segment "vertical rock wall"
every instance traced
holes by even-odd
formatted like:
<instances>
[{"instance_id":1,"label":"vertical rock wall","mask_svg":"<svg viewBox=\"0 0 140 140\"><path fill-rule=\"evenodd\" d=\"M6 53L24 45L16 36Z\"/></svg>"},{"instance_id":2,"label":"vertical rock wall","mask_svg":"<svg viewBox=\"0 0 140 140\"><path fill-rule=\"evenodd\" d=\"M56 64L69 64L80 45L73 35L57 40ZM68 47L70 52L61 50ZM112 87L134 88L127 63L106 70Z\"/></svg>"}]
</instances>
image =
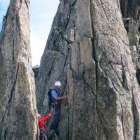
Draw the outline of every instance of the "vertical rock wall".
<instances>
[{"instance_id":1,"label":"vertical rock wall","mask_svg":"<svg viewBox=\"0 0 140 140\"><path fill-rule=\"evenodd\" d=\"M2 30L0 34L0 140L37 140L37 128L36 115L37 111L36 107L35 88L34 76L32 70L31 63L30 40L29 17L29 0L11 0L6 16L4 17Z\"/></svg>"},{"instance_id":2,"label":"vertical rock wall","mask_svg":"<svg viewBox=\"0 0 140 140\"><path fill-rule=\"evenodd\" d=\"M50 87L52 87L55 80L61 80L64 86L63 93L69 96L69 105L63 105L60 130L63 140L89 140L93 139L98 140L140 140L140 121L139 123L140 115L140 92L136 77L136 71L132 60L127 33L124 26L119 4L120 3L116 0L61 0L56 14L45 50L41 60L41 64L37 79L37 91L38 107L39 111L43 113L47 111L47 93Z\"/></svg>"},{"instance_id":3,"label":"vertical rock wall","mask_svg":"<svg viewBox=\"0 0 140 140\"><path fill-rule=\"evenodd\" d=\"M123 17L124 24L128 34L129 42L132 55L133 61L135 63L136 67L137 74L135 75L137 75L137 79L140 85L140 75L139 77L140 73L140 1L138 0L120 0L121 8L122 13Z\"/></svg>"}]
</instances>

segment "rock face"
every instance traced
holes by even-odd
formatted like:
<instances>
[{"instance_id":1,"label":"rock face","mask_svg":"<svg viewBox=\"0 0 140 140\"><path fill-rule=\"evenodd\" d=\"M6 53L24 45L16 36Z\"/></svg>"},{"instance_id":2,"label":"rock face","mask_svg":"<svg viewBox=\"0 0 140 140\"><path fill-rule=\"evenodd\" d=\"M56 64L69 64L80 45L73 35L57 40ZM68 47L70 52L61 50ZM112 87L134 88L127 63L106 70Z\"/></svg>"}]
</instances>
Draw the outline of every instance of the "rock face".
<instances>
[{"instance_id":1,"label":"rock face","mask_svg":"<svg viewBox=\"0 0 140 140\"><path fill-rule=\"evenodd\" d=\"M125 27L128 33L129 40L130 44L130 48L132 53L133 61L135 63L137 72L137 75L139 75L140 75L140 1L138 0L122 0L120 1L121 7L121 9L123 17ZM140 85L140 77L138 76L137 77L137 78Z\"/></svg>"},{"instance_id":2,"label":"rock face","mask_svg":"<svg viewBox=\"0 0 140 140\"><path fill-rule=\"evenodd\" d=\"M29 37L30 39L29 21L29 0L11 0L10 3L7 14L4 19L3 23L3 27L0 36L0 140L37 140L37 128L36 115L37 111L36 107L35 88L34 76L32 71L31 62L30 48L30 44Z\"/></svg>"},{"instance_id":3,"label":"rock face","mask_svg":"<svg viewBox=\"0 0 140 140\"><path fill-rule=\"evenodd\" d=\"M121 9L123 17L128 18L129 17L130 18L134 18L132 19L138 20L139 19L140 9L140 1L138 0L120 0Z\"/></svg>"},{"instance_id":4,"label":"rock face","mask_svg":"<svg viewBox=\"0 0 140 140\"><path fill-rule=\"evenodd\" d=\"M111 0L61 0L56 16L55 16L53 24L45 50L42 58L37 80L37 88L38 110L43 113L47 111L47 93L50 87L52 87L55 80L61 80L63 84L63 93L69 96L69 105L63 105L61 125L61 134L64 140L136 140L140 140L140 92L138 83L136 79L136 74L135 65L132 60L129 42L127 33L125 29L120 9L120 3L125 1ZM124 8L123 15L127 13Z\"/></svg>"}]
</instances>

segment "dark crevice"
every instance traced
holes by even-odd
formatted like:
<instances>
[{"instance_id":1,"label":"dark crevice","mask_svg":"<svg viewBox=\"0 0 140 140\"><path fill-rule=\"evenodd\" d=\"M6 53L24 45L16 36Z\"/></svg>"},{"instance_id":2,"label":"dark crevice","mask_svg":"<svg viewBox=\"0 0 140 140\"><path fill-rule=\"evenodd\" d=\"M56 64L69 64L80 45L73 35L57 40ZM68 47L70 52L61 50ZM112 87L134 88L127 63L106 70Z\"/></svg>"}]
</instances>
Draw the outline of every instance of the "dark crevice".
<instances>
[{"instance_id":1,"label":"dark crevice","mask_svg":"<svg viewBox=\"0 0 140 140\"><path fill-rule=\"evenodd\" d=\"M98 84L98 62L96 54L96 47L98 44L98 39L95 33L94 28L93 21L92 16L93 18L92 12L93 14L93 6L92 8L93 4L92 6L92 0L90 0L90 12L91 22L91 26L93 34L93 37L91 38L92 44L92 57L95 62L95 69L96 75L95 73L96 77L96 84L95 82L96 86L96 91L95 96L97 94ZM97 95L96 97L96 102L97 100ZM96 37L96 41L95 39Z\"/></svg>"},{"instance_id":2,"label":"dark crevice","mask_svg":"<svg viewBox=\"0 0 140 140\"><path fill-rule=\"evenodd\" d=\"M32 69L34 73L34 77L37 78L39 70L39 66L35 66L37 67L33 67Z\"/></svg>"},{"instance_id":3,"label":"dark crevice","mask_svg":"<svg viewBox=\"0 0 140 140\"><path fill-rule=\"evenodd\" d=\"M68 60L69 60L71 50L70 49L72 48L68 47L67 49L67 53L65 57L64 68L62 73L60 77L65 74L65 70L66 72L69 64ZM67 44L68 46L70 45L68 44Z\"/></svg>"},{"instance_id":4,"label":"dark crevice","mask_svg":"<svg viewBox=\"0 0 140 140\"><path fill-rule=\"evenodd\" d=\"M122 61L122 82L121 80L121 82L123 87L127 90L128 90L127 82L126 73L125 67L123 63ZM121 62L122 60L122 59L121 57Z\"/></svg>"},{"instance_id":5,"label":"dark crevice","mask_svg":"<svg viewBox=\"0 0 140 140\"><path fill-rule=\"evenodd\" d=\"M125 86L126 82L126 78L125 71L123 68L122 73L122 83L123 87L126 87L126 84Z\"/></svg>"},{"instance_id":6,"label":"dark crevice","mask_svg":"<svg viewBox=\"0 0 140 140\"><path fill-rule=\"evenodd\" d=\"M95 63L95 74L96 78L95 81L96 79L95 88L96 86L95 93L92 89L93 94L96 94L94 95L95 97L95 116L97 117L99 115L98 112L97 103L97 99L98 85L98 62L96 54L96 47L98 44L98 39L95 32L94 28L93 17L94 17L93 14L94 12L93 7L92 0L90 0L90 10L91 24L92 33L93 33L91 40L92 46L92 57ZM96 134L95 139L97 139L98 132L97 128L98 130L97 126L97 122L93 125L95 125L95 136ZM95 118L95 121L97 121L97 118ZM102 122L100 118L99 117L100 121L101 122Z\"/></svg>"},{"instance_id":7,"label":"dark crevice","mask_svg":"<svg viewBox=\"0 0 140 140\"><path fill-rule=\"evenodd\" d=\"M64 29L66 29L69 23L71 17L72 9L75 5L77 1L78 0L76 0L71 4L69 4L69 11L67 16L67 20L64 26L63 25Z\"/></svg>"},{"instance_id":8,"label":"dark crevice","mask_svg":"<svg viewBox=\"0 0 140 140\"><path fill-rule=\"evenodd\" d=\"M27 0L24 0L27 8L29 9L29 6Z\"/></svg>"},{"instance_id":9,"label":"dark crevice","mask_svg":"<svg viewBox=\"0 0 140 140\"><path fill-rule=\"evenodd\" d=\"M138 32L140 33L140 25L138 28Z\"/></svg>"},{"instance_id":10,"label":"dark crevice","mask_svg":"<svg viewBox=\"0 0 140 140\"><path fill-rule=\"evenodd\" d=\"M133 132L134 130L133 140L137 140L137 136L139 129L139 121L138 117L139 119L138 112L136 106L135 99L133 98L135 98L133 94L133 88L132 91L132 106L133 118L134 124L134 128Z\"/></svg>"},{"instance_id":11,"label":"dark crevice","mask_svg":"<svg viewBox=\"0 0 140 140\"><path fill-rule=\"evenodd\" d=\"M129 18L127 19L123 19L123 21L126 31L129 32L129 25L130 19Z\"/></svg>"},{"instance_id":12,"label":"dark crevice","mask_svg":"<svg viewBox=\"0 0 140 140\"><path fill-rule=\"evenodd\" d=\"M76 4L77 0L75 0L71 3L71 7L72 7Z\"/></svg>"},{"instance_id":13,"label":"dark crevice","mask_svg":"<svg viewBox=\"0 0 140 140\"><path fill-rule=\"evenodd\" d=\"M4 140L6 140L7 134L7 129L5 129L4 133L3 137L4 135Z\"/></svg>"},{"instance_id":14,"label":"dark crevice","mask_svg":"<svg viewBox=\"0 0 140 140\"><path fill-rule=\"evenodd\" d=\"M10 97L8 101L8 103L9 105L12 99L13 95L13 93L14 93L17 80L18 73L19 67L19 65L17 65L17 68L14 82L12 88L11 87Z\"/></svg>"},{"instance_id":15,"label":"dark crevice","mask_svg":"<svg viewBox=\"0 0 140 140\"><path fill-rule=\"evenodd\" d=\"M70 130L69 132L70 126L70 114L69 116L70 112L70 105L68 103L68 110L67 111L68 115L67 122L68 120L67 131L67 137L66 135L67 139L68 140L70 139ZM65 90L68 90L64 93L66 93L66 96L70 96L68 94L68 92L66 92L69 91L69 86L67 86L67 89ZM68 81L66 78L66 85L69 85L68 84L67 80Z\"/></svg>"},{"instance_id":16,"label":"dark crevice","mask_svg":"<svg viewBox=\"0 0 140 140\"><path fill-rule=\"evenodd\" d=\"M74 43L63 35L65 30L66 30L68 25L71 18L71 14L73 6L76 4L77 0L75 0L69 7L69 12L68 12L66 24L63 26L63 30L61 30L60 34L63 40L64 40L69 44L71 44Z\"/></svg>"},{"instance_id":17,"label":"dark crevice","mask_svg":"<svg viewBox=\"0 0 140 140\"><path fill-rule=\"evenodd\" d=\"M126 0L120 0L121 11L123 16L126 17L127 17L128 13L127 14L127 9L128 1Z\"/></svg>"},{"instance_id":18,"label":"dark crevice","mask_svg":"<svg viewBox=\"0 0 140 140\"><path fill-rule=\"evenodd\" d=\"M10 108L11 103L15 89L16 84L18 75L19 65L17 64L16 74L15 77L13 85L10 92L10 96L7 103L5 111L1 120L0 121L1 122L3 122L6 114L8 112Z\"/></svg>"},{"instance_id":19,"label":"dark crevice","mask_svg":"<svg viewBox=\"0 0 140 140\"><path fill-rule=\"evenodd\" d=\"M15 49L15 42L13 38L13 52L12 56L13 54L12 58L13 56L12 60L14 63L15 59L15 52L14 47Z\"/></svg>"},{"instance_id":20,"label":"dark crevice","mask_svg":"<svg viewBox=\"0 0 140 140\"><path fill-rule=\"evenodd\" d=\"M139 86L140 84L140 69L137 68L136 71L136 76Z\"/></svg>"},{"instance_id":21,"label":"dark crevice","mask_svg":"<svg viewBox=\"0 0 140 140\"><path fill-rule=\"evenodd\" d=\"M93 14L92 16L93 10L93 6L92 8L93 4L92 6L92 0L90 0L90 12L91 22L91 26L93 34L93 37L91 38L92 46L92 58L93 58L95 62L96 76L96 87L97 89L97 85L98 81L97 82L98 78L97 79L98 71L98 62L96 54L96 47L98 44L97 40L98 42L98 37L97 39L96 36L94 29L93 20L92 22L93 18L92 20ZM96 40L94 39L96 38Z\"/></svg>"},{"instance_id":22,"label":"dark crevice","mask_svg":"<svg viewBox=\"0 0 140 140\"><path fill-rule=\"evenodd\" d=\"M62 39L66 41L68 45L69 44L70 44L74 43L69 39L64 36L63 35L61 32Z\"/></svg>"},{"instance_id":23,"label":"dark crevice","mask_svg":"<svg viewBox=\"0 0 140 140\"><path fill-rule=\"evenodd\" d=\"M125 135L125 127L124 124L125 126L124 122L125 124L125 119L123 115L124 114L125 114L123 107L121 102L120 101L121 111L122 111L121 118L122 128L124 140L126 140Z\"/></svg>"},{"instance_id":24,"label":"dark crevice","mask_svg":"<svg viewBox=\"0 0 140 140\"><path fill-rule=\"evenodd\" d=\"M113 71L117 77L120 82L122 81L121 78L114 67L112 63L109 63Z\"/></svg>"}]
</instances>

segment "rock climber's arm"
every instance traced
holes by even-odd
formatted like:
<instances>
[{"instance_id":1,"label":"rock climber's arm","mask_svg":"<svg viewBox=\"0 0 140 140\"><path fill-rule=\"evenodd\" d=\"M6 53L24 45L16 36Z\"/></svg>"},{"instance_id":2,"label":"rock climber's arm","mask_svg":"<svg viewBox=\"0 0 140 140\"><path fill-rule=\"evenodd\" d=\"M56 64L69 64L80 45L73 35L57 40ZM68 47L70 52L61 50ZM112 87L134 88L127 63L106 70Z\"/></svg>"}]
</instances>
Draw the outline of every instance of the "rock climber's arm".
<instances>
[{"instance_id":1,"label":"rock climber's arm","mask_svg":"<svg viewBox=\"0 0 140 140\"><path fill-rule=\"evenodd\" d=\"M52 91L52 96L55 100L59 101L67 99L67 96L58 97L58 96L55 90Z\"/></svg>"},{"instance_id":2,"label":"rock climber's arm","mask_svg":"<svg viewBox=\"0 0 140 140\"><path fill-rule=\"evenodd\" d=\"M67 99L67 96L61 96L63 97L58 97L57 100L63 100Z\"/></svg>"}]
</instances>

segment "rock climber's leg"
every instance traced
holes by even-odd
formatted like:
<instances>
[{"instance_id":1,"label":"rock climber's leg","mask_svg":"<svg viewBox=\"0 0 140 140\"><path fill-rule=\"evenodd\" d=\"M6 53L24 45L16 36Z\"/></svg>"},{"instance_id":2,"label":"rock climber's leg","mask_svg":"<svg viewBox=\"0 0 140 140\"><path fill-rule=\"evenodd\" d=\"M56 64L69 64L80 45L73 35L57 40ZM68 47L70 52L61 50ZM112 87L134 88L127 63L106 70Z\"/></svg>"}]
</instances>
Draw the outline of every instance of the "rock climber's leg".
<instances>
[{"instance_id":1,"label":"rock climber's leg","mask_svg":"<svg viewBox=\"0 0 140 140\"><path fill-rule=\"evenodd\" d=\"M54 130L55 134L59 137L60 136L59 129L60 115L59 111L58 113L56 113L54 114L52 122L50 126L50 131L51 131ZM51 133L52 132L50 132L50 133Z\"/></svg>"}]
</instances>

